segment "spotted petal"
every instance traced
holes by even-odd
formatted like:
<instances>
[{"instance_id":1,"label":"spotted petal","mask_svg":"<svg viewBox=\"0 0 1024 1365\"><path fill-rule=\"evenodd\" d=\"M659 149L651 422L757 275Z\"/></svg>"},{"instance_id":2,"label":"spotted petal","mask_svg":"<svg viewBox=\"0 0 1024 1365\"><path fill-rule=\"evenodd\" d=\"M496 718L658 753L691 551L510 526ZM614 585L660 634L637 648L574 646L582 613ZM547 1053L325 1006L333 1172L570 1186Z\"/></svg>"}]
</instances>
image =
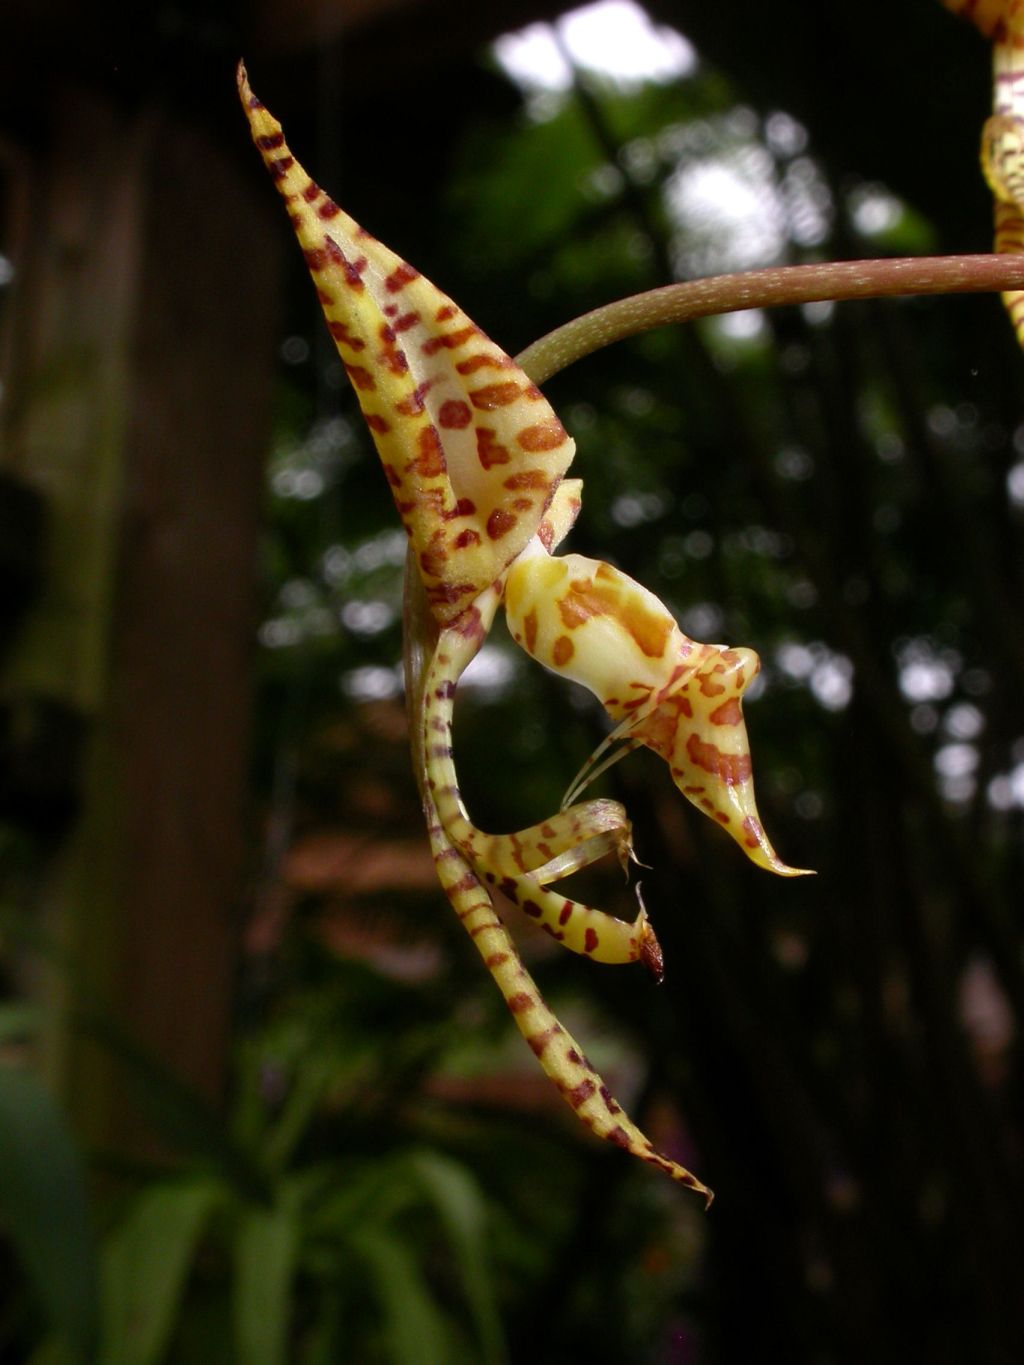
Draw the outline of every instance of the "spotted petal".
<instances>
[{"instance_id":1,"label":"spotted petal","mask_svg":"<svg viewBox=\"0 0 1024 1365\"><path fill-rule=\"evenodd\" d=\"M504 602L513 639L547 667L585 685L619 724L610 739L631 748L641 743L665 758L679 791L730 833L754 862L781 875L800 875L780 860L764 832L756 808L747 735L741 704L742 695L760 667L754 651L698 643L685 636L661 600L623 573L602 562L572 554L556 558L537 552L521 556L509 573ZM573 786L572 800L597 771ZM607 740L595 757L610 747Z\"/></svg>"},{"instance_id":2,"label":"spotted petal","mask_svg":"<svg viewBox=\"0 0 1024 1365\"><path fill-rule=\"evenodd\" d=\"M240 66L239 90L256 144L288 208L331 333L372 434L416 558L432 613L444 625L456 619L508 566L538 530L547 507L574 454L574 445L542 394L504 351L487 338L452 300L347 215L314 182L289 152L280 125L253 94Z\"/></svg>"}]
</instances>

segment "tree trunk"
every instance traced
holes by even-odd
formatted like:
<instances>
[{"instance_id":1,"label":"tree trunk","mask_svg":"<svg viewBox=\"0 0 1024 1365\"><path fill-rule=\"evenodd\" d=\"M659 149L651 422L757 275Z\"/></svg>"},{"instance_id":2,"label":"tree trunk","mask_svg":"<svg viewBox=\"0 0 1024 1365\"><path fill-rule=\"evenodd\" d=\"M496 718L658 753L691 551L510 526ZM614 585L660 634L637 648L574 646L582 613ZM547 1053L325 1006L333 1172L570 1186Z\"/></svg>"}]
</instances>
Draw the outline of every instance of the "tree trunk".
<instances>
[{"instance_id":1,"label":"tree trunk","mask_svg":"<svg viewBox=\"0 0 1024 1365\"><path fill-rule=\"evenodd\" d=\"M242 887L257 529L263 459L268 446L277 270L276 235L243 159L248 149L240 121L237 155L229 159L205 132L173 122L167 110L151 104L127 114L102 96L70 90L53 106L46 151L10 161L13 185L27 202L31 234L13 234L15 281L9 308L0 470L41 495L49 527L44 586L23 627L3 683L10 763L6 800L49 834L57 809L74 809L71 825L53 860L46 898L58 938L75 967L44 987L49 1002L66 1005L47 1047L50 1070L90 1141L134 1149L148 1145L113 1063L75 1030L74 1012L105 1010L185 1080L214 1097L223 1083L238 906ZM43 775L73 769L74 801ZM67 741L78 734L82 742L76 757Z\"/></svg>"}]
</instances>

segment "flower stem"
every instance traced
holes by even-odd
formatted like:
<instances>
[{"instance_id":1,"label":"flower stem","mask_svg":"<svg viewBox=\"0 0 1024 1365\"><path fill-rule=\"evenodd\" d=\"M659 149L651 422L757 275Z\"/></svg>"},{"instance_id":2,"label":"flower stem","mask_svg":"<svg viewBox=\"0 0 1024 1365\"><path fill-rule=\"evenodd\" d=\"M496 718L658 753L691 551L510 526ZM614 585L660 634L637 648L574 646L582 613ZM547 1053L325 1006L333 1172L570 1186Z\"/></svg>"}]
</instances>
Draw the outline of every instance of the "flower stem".
<instances>
[{"instance_id":1,"label":"flower stem","mask_svg":"<svg viewBox=\"0 0 1024 1365\"><path fill-rule=\"evenodd\" d=\"M981 254L952 256L874 259L780 267L723 275L661 287L608 304L580 316L541 337L517 356L517 362L535 383L541 383L574 362L615 341L661 326L711 315L756 308L814 302L943 293L974 293L1024 289L1024 254Z\"/></svg>"}]
</instances>

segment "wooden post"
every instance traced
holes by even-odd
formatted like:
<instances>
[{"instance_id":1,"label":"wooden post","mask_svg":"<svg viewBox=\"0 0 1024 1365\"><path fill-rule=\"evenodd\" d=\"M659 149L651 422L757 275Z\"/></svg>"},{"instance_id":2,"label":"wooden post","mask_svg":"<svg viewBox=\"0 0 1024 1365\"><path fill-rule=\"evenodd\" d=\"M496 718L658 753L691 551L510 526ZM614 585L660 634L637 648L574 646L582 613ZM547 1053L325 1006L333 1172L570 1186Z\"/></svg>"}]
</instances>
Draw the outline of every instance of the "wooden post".
<instances>
[{"instance_id":1,"label":"wooden post","mask_svg":"<svg viewBox=\"0 0 1024 1365\"><path fill-rule=\"evenodd\" d=\"M256 547L262 473L269 437L278 235L260 200L243 125L230 155L204 130L174 123L167 109L152 104L126 114L100 95L67 91L53 110L49 145L28 163L31 234L17 256L0 427L0 468L42 493L50 524L46 582L3 681L3 700L29 733L59 713L83 731L76 818L56 857L48 899L60 938L78 969L47 995L76 1009L104 1008L186 1081L215 1098L223 1081L237 923L243 887ZM89 1140L118 1147L146 1145L120 1073L75 1031L73 1015L64 1015L47 1049L51 1071Z\"/></svg>"}]
</instances>

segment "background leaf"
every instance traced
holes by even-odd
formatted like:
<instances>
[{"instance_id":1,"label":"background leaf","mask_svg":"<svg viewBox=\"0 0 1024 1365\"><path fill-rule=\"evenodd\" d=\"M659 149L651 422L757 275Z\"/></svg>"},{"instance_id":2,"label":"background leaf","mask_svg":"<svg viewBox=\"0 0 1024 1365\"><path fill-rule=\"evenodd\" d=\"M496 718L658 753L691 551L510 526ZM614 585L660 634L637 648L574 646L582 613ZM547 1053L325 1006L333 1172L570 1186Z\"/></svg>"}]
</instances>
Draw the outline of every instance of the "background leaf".
<instances>
[{"instance_id":1,"label":"background leaf","mask_svg":"<svg viewBox=\"0 0 1024 1365\"><path fill-rule=\"evenodd\" d=\"M97 1263L83 1165L63 1115L37 1074L15 1065L0 1065L0 1220L31 1283L36 1298L55 1333L64 1338L74 1355L84 1362L91 1359L98 1318Z\"/></svg>"},{"instance_id":2,"label":"background leaf","mask_svg":"<svg viewBox=\"0 0 1024 1365\"><path fill-rule=\"evenodd\" d=\"M153 1127L173 1148L213 1168L243 1196L259 1200L268 1199L266 1181L246 1150L234 1141L222 1119L207 1099L181 1079L113 1020L100 1015L91 1015L80 1019L80 1030L93 1038L117 1060L139 1107Z\"/></svg>"},{"instance_id":3,"label":"background leaf","mask_svg":"<svg viewBox=\"0 0 1024 1365\"><path fill-rule=\"evenodd\" d=\"M270 1209L254 1207L244 1212L239 1225L235 1245L234 1321L238 1365L282 1365L289 1358L288 1341L293 1279L300 1236L299 1211L296 1206L297 1200L286 1191L281 1200Z\"/></svg>"},{"instance_id":4,"label":"background leaf","mask_svg":"<svg viewBox=\"0 0 1024 1365\"><path fill-rule=\"evenodd\" d=\"M367 1266L381 1314L380 1329L389 1348L388 1358L397 1365L440 1365L451 1358L449 1331L423 1275L423 1263L413 1247L406 1244L385 1229L369 1226L354 1230L352 1244Z\"/></svg>"},{"instance_id":5,"label":"background leaf","mask_svg":"<svg viewBox=\"0 0 1024 1365\"><path fill-rule=\"evenodd\" d=\"M498 1363L506 1358L505 1347L487 1241L487 1210L483 1193L474 1178L463 1165L435 1151L423 1150L412 1153L408 1163L442 1219L458 1265L485 1361Z\"/></svg>"},{"instance_id":6,"label":"background leaf","mask_svg":"<svg viewBox=\"0 0 1024 1365\"><path fill-rule=\"evenodd\" d=\"M211 1180L156 1186L143 1191L106 1246L103 1259L103 1336L102 1365L157 1365L165 1354L179 1314L187 1278L200 1239L215 1207L226 1198L223 1186Z\"/></svg>"}]
</instances>

